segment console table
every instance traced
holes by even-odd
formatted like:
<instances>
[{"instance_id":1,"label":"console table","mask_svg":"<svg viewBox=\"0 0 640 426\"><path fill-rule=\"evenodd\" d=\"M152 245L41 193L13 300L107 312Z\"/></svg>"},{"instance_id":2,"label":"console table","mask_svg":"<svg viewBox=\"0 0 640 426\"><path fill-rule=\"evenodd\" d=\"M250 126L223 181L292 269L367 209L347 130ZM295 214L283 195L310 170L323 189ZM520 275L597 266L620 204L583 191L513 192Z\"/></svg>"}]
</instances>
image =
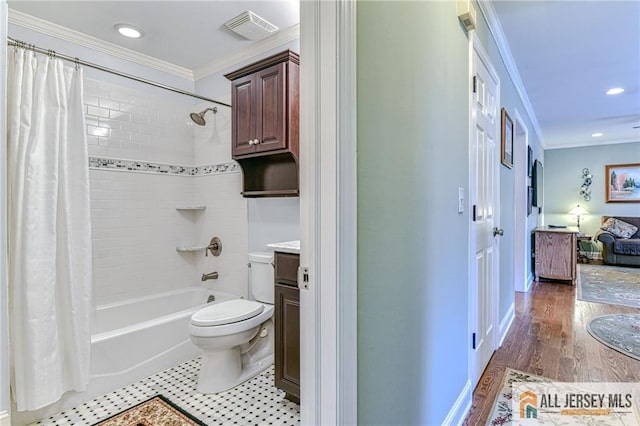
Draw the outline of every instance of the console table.
<instances>
[{"instance_id":1,"label":"console table","mask_svg":"<svg viewBox=\"0 0 640 426\"><path fill-rule=\"evenodd\" d=\"M579 232L578 227L557 228L541 227L535 229L535 272L536 280L542 278L556 280L571 281L575 286L577 275L576 269L577 246L577 236Z\"/></svg>"}]
</instances>

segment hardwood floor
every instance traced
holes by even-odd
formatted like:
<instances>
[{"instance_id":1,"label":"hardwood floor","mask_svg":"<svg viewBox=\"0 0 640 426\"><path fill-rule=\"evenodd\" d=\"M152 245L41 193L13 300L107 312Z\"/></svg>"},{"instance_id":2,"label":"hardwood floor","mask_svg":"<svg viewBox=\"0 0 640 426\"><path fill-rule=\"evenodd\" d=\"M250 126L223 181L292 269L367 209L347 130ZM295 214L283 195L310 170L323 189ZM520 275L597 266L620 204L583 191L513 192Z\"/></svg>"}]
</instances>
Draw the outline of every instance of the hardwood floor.
<instances>
[{"instance_id":1,"label":"hardwood floor","mask_svg":"<svg viewBox=\"0 0 640 426\"><path fill-rule=\"evenodd\" d=\"M515 319L502 345L494 354L474 391L471 410L465 421L464 425L484 425L489 415L506 367L547 377L558 381L613 382L640 382L640 362L607 347L590 336L586 329L587 324L594 316L616 313L640 313L638 308L586 302L576 300L576 286L557 282L534 282L530 293L515 293Z\"/></svg>"}]
</instances>

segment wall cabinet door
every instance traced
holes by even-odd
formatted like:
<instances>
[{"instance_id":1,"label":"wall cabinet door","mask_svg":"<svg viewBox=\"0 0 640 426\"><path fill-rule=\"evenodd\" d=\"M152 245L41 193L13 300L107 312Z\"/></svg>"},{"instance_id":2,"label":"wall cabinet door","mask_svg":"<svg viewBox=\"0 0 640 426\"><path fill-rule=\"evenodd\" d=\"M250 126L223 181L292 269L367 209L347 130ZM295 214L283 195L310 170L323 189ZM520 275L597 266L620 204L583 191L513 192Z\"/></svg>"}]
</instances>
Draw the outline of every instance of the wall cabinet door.
<instances>
[{"instance_id":1,"label":"wall cabinet door","mask_svg":"<svg viewBox=\"0 0 640 426\"><path fill-rule=\"evenodd\" d=\"M276 330L275 337L275 386L287 392L287 398L299 403L300 393L300 314L299 289L288 285L275 284L275 326Z\"/></svg>"},{"instance_id":2,"label":"wall cabinet door","mask_svg":"<svg viewBox=\"0 0 640 426\"><path fill-rule=\"evenodd\" d=\"M233 107L232 116L232 152L233 156L240 156L248 154L252 154L255 150L253 142L255 138L256 126L256 88L254 76L246 76L237 80L232 83L232 103Z\"/></svg>"},{"instance_id":3,"label":"wall cabinet door","mask_svg":"<svg viewBox=\"0 0 640 426\"><path fill-rule=\"evenodd\" d=\"M255 148L256 152L262 152L287 148L287 142L285 130L287 117L285 109L286 95L285 75L286 71L284 63L280 63L257 73L255 77L256 81L256 93L257 99L256 103L257 109L256 118Z\"/></svg>"}]
</instances>

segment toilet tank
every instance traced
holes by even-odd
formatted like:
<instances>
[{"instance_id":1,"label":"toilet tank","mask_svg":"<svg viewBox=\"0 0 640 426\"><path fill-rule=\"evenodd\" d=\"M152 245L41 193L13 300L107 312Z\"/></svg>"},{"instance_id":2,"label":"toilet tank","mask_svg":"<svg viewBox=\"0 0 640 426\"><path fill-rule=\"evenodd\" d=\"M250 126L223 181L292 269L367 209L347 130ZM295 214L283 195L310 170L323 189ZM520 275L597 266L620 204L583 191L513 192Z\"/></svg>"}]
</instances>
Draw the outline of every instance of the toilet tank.
<instances>
[{"instance_id":1,"label":"toilet tank","mask_svg":"<svg viewBox=\"0 0 640 426\"><path fill-rule=\"evenodd\" d=\"M274 304L274 268L272 264L273 260L273 252L253 252L249 254L249 288L250 294L253 299L264 303Z\"/></svg>"}]
</instances>

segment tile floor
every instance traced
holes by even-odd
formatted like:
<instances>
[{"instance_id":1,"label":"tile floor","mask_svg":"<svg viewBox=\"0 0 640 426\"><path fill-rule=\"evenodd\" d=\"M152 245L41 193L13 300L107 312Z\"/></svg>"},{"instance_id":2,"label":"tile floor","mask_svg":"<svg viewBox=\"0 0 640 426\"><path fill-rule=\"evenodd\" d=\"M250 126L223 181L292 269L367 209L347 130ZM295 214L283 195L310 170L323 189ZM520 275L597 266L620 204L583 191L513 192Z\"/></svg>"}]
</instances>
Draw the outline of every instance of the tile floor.
<instances>
[{"instance_id":1,"label":"tile floor","mask_svg":"<svg viewBox=\"0 0 640 426\"><path fill-rule=\"evenodd\" d=\"M32 424L49 426L74 425L92 425L101 420L107 418L155 395L161 394L186 411L208 425L298 425L300 421L299 416L299 405L284 399L284 392L274 387L273 383L274 371L272 367L254 378L231 390L215 394L199 394L195 389L200 358L186 362L73 408Z\"/></svg>"}]
</instances>

